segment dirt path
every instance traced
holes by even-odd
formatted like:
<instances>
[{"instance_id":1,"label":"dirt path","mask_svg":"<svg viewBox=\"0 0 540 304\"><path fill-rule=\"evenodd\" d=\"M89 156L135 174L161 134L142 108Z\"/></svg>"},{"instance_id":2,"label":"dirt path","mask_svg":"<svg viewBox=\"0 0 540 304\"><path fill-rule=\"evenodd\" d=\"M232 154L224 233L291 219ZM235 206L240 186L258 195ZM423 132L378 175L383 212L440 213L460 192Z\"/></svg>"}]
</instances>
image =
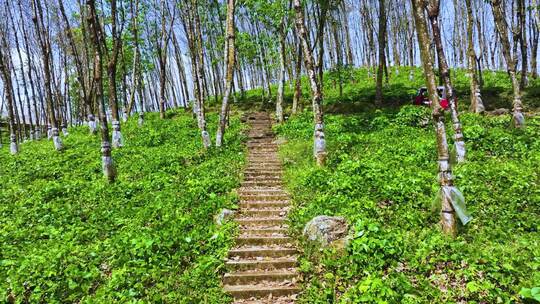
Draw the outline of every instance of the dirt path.
<instances>
[{"instance_id":1,"label":"dirt path","mask_svg":"<svg viewBox=\"0 0 540 304\"><path fill-rule=\"evenodd\" d=\"M244 182L239 190L240 196L240 212L236 219L240 226L241 232L236 241L236 247L230 250L227 265L229 271L223 278L225 290L235 298L234 303L294 303L299 291L297 265L297 251L292 241L287 235L286 216L289 206L289 196L282 188L282 167L277 154L278 147L271 129L272 122L267 112L250 114L248 118L251 129L249 135L248 147L249 151L248 164L244 174Z\"/></svg>"}]
</instances>

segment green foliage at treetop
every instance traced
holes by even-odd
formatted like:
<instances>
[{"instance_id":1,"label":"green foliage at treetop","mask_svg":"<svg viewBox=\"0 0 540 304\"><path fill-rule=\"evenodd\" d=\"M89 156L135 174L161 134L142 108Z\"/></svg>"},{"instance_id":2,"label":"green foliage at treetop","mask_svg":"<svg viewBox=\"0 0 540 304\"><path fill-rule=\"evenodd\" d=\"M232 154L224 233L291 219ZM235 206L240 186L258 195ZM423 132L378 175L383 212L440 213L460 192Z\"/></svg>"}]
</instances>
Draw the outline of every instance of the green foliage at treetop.
<instances>
[{"instance_id":1,"label":"green foliage at treetop","mask_svg":"<svg viewBox=\"0 0 540 304\"><path fill-rule=\"evenodd\" d=\"M466 227L460 226L457 239L446 238L441 234L438 223L440 216L432 207L438 189L435 135L431 122L422 128L424 119L429 121L429 108L406 106L398 110L379 110L350 115L327 115L326 120L326 136L329 153L328 165L324 168L317 167L312 158L312 113L304 112L275 129L289 141L280 151L287 168L285 179L294 200L289 222L293 233L299 237L306 222L319 215L340 215L346 217L352 229L352 239L345 250L328 249L322 251L303 241L305 251L301 260L301 270L306 278L301 303L520 303L525 295L532 299L537 294L540 283L540 173L540 117L527 118L527 128L520 130L509 129L510 116L495 117L461 114L468 154L466 163L454 167L457 187L463 192L469 210L474 218Z\"/></svg>"},{"instance_id":2,"label":"green foliage at treetop","mask_svg":"<svg viewBox=\"0 0 540 304\"><path fill-rule=\"evenodd\" d=\"M0 293L1 302L13 296L18 303L221 303L227 299L221 288L220 277L224 265L223 261L234 235L234 226L215 227L213 218L221 208L234 206L237 196L231 191L239 186L240 172L244 162L242 126L237 117L231 117L231 125L226 137L227 146L217 151L204 152L196 122L189 113L170 113L171 119L160 120L157 115L148 113L143 127L138 129L136 117L123 126L126 146L112 152L119 174L117 182L108 185L101 171L100 142L98 138L88 135L88 129L83 127L72 129L64 141L66 148L62 153L55 152L50 141L44 140L22 144L20 155L10 156L6 146L0 152ZM217 125L217 115L208 115L209 126Z\"/></svg>"}]
</instances>

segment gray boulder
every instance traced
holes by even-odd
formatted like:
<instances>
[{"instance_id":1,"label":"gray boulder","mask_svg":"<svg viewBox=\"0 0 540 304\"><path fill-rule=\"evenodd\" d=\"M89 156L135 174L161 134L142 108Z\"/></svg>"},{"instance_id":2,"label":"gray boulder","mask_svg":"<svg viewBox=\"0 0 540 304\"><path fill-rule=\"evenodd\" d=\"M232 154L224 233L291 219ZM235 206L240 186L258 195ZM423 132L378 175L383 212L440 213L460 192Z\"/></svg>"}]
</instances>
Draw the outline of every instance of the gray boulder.
<instances>
[{"instance_id":1,"label":"gray boulder","mask_svg":"<svg viewBox=\"0 0 540 304\"><path fill-rule=\"evenodd\" d=\"M226 222L232 219L236 213L235 211L228 209L222 209L220 213L216 216L215 220L217 224L218 225L222 225Z\"/></svg>"},{"instance_id":2,"label":"gray boulder","mask_svg":"<svg viewBox=\"0 0 540 304\"><path fill-rule=\"evenodd\" d=\"M340 241L337 243L342 243L342 241L346 241L349 228L347 223L344 217L328 216L317 216L307 223L304 229L303 234L308 240L316 242L323 246L331 245L336 241Z\"/></svg>"}]
</instances>

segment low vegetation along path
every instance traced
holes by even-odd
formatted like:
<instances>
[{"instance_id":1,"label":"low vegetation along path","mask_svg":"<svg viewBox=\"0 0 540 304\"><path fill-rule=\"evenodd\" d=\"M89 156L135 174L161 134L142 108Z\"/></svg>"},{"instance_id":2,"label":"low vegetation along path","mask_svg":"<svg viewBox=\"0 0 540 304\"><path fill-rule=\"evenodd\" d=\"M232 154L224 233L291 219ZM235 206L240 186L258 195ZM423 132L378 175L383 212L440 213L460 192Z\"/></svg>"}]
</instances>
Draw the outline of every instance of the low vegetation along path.
<instances>
[{"instance_id":1,"label":"low vegetation along path","mask_svg":"<svg viewBox=\"0 0 540 304\"><path fill-rule=\"evenodd\" d=\"M236 240L236 247L230 250L227 264L229 271L224 277L225 290L233 296L236 303L294 303L299 291L298 280L296 249L291 238L287 236L286 216L289 206L289 196L283 189L281 180L282 168L277 153L278 146L271 130L272 121L267 113L262 112L249 115L250 130L248 145L249 152L248 165L245 171L245 178L240 191L240 212L236 219L240 226L240 234Z\"/></svg>"}]
</instances>

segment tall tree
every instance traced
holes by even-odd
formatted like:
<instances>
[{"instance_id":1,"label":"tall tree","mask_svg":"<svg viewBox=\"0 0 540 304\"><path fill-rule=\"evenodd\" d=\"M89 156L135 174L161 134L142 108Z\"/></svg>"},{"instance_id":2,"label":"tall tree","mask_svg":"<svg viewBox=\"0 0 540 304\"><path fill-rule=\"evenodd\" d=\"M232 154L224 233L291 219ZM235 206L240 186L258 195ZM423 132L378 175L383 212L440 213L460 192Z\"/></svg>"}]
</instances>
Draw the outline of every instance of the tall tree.
<instances>
[{"instance_id":1,"label":"tall tree","mask_svg":"<svg viewBox=\"0 0 540 304\"><path fill-rule=\"evenodd\" d=\"M470 108L472 112L477 113L481 113L485 111L485 108L482 101L480 87L478 79L477 68L477 60L474 43L473 36L474 38L474 23L472 5L471 0L465 0L466 4L467 16L467 25L468 63L470 82L470 98L471 104Z\"/></svg>"},{"instance_id":2,"label":"tall tree","mask_svg":"<svg viewBox=\"0 0 540 304\"><path fill-rule=\"evenodd\" d=\"M123 146L123 138L121 132L120 120L117 90L117 64L122 41L121 36L122 29L119 29L117 23L117 0L110 0L111 22L111 31L112 45L111 50L107 55L108 62L107 64L108 88L108 96L112 117L112 126L113 130L112 135L112 147L118 148ZM108 50L105 39L101 39L103 44L103 50Z\"/></svg>"},{"instance_id":3,"label":"tall tree","mask_svg":"<svg viewBox=\"0 0 540 304\"><path fill-rule=\"evenodd\" d=\"M32 5L34 15L33 20L36 32L41 49L42 57L42 63L43 69L45 90L46 94L47 112L51 129L51 136L56 150L59 151L63 149L63 143L59 136L58 122L53 101L53 97L51 77L52 77L51 70L51 66L52 51L47 27L45 27L43 10L41 0L33 0ZM44 5L48 5L46 1Z\"/></svg>"},{"instance_id":4,"label":"tall tree","mask_svg":"<svg viewBox=\"0 0 540 304\"><path fill-rule=\"evenodd\" d=\"M502 4L502 0L490 0L494 20L502 47L502 51L506 64L508 73L511 79L513 88L513 123L516 128L524 127L525 123L525 119L522 112L523 108L521 93L520 84L516 74L517 62L512 54L509 37L508 36L508 26L505 17L505 13Z\"/></svg>"},{"instance_id":5,"label":"tall tree","mask_svg":"<svg viewBox=\"0 0 540 304\"><path fill-rule=\"evenodd\" d=\"M7 103L8 116L10 136L10 154L17 154L19 151L17 141L14 107L15 102L13 92L11 73L9 66L8 67L9 61L7 58L10 49L7 43L6 32L4 28L3 29L0 24L0 32L1 42L0 49L0 71L2 79L4 86L4 92Z\"/></svg>"},{"instance_id":6,"label":"tall tree","mask_svg":"<svg viewBox=\"0 0 540 304\"><path fill-rule=\"evenodd\" d=\"M440 0L429 0L427 6L428 15L431 25L437 56L439 60L440 76L443 82L448 99L450 103L450 109L452 121L452 125L454 129L454 140L457 158L458 162L463 162L465 159L465 144L457 107L457 100L450 77L450 73L443 46L441 32L439 24Z\"/></svg>"},{"instance_id":7,"label":"tall tree","mask_svg":"<svg viewBox=\"0 0 540 304\"><path fill-rule=\"evenodd\" d=\"M385 51L386 47L387 31L387 16L385 6L385 0L379 0L379 21L378 44L378 55L379 55L376 84L376 104L382 104L383 100L382 85L383 87L383 75L386 65L386 58Z\"/></svg>"},{"instance_id":8,"label":"tall tree","mask_svg":"<svg viewBox=\"0 0 540 304\"><path fill-rule=\"evenodd\" d=\"M324 132L324 121L322 105L322 91L314 64L314 59L309 42L308 33L305 26L304 9L301 0L294 0L295 17L297 34L299 37L302 45L304 58L304 63L310 83L312 94L312 105L314 117L314 156L318 165L324 165L326 160L326 144Z\"/></svg>"},{"instance_id":9,"label":"tall tree","mask_svg":"<svg viewBox=\"0 0 540 304\"><path fill-rule=\"evenodd\" d=\"M223 144L223 137L225 133L226 124L226 120L229 110L229 99L233 89L234 73L236 61L235 40L235 0L227 0L227 7L226 29L225 56L224 61L226 65L225 90L222 102L221 110L219 118L219 123L216 136L216 146L218 147Z\"/></svg>"},{"instance_id":10,"label":"tall tree","mask_svg":"<svg viewBox=\"0 0 540 304\"><path fill-rule=\"evenodd\" d=\"M430 42L424 11L424 0L412 0L413 12L420 51L422 64L426 79L426 84L431 102L432 112L432 117L435 124L437 139L437 149L439 169L439 181L442 193L453 186L453 181L451 165L449 161L449 153L444 120L444 112L441 106L440 107L433 61L430 48ZM449 195L442 195L441 218L442 229L445 234L455 235L457 230L456 225L455 211L452 205L451 199Z\"/></svg>"},{"instance_id":11,"label":"tall tree","mask_svg":"<svg viewBox=\"0 0 540 304\"><path fill-rule=\"evenodd\" d=\"M111 182L115 180L116 176L116 169L111 154L111 148L106 111L105 106L102 73L103 75L103 52L102 48L104 44L101 40L103 36L101 25L98 18L95 5L95 0L86 0L86 5L88 9L87 21L88 23L94 49L94 57L93 78L95 86L94 94L98 103L99 113L99 117L101 125L101 142L102 162L103 172L106 178Z\"/></svg>"}]
</instances>

